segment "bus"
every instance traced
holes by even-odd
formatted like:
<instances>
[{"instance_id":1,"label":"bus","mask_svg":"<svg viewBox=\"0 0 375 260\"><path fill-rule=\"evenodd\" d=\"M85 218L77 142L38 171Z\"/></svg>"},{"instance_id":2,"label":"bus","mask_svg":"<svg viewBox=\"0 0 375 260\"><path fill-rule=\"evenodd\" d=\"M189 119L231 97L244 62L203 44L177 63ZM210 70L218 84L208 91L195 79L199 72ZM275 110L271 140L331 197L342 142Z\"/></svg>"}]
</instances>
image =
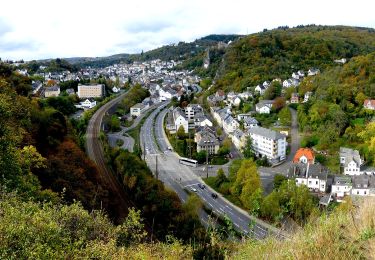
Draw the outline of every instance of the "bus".
<instances>
[{"instance_id":1,"label":"bus","mask_svg":"<svg viewBox=\"0 0 375 260\"><path fill-rule=\"evenodd\" d=\"M197 160L190 159L188 158L183 158L183 157L179 159L179 163L185 165L195 167L199 166L198 165L198 164Z\"/></svg>"}]
</instances>

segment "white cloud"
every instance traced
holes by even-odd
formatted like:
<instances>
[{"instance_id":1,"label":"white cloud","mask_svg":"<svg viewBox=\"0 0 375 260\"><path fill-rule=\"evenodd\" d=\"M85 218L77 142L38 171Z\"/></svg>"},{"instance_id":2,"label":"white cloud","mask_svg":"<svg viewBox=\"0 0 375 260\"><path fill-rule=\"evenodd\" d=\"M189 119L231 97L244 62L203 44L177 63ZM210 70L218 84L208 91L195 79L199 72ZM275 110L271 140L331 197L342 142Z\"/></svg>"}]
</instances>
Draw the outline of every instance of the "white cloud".
<instances>
[{"instance_id":1,"label":"white cloud","mask_svg":"<svg viewBox=\"0 0 375 260\"><path fill-rule=\"evenodd\" d=\"M0 57L15 59L23 58L27 60L54 57L91 56L102 56L120 53L133 53L158 47L162 45L180 41L190 41L203 36L214 33L250 33L260 31L265 28L271 29L283 25L295 26L301 24L322 24L333 25L338 24L371 27L375 27L375 18L372 13L375 6L375 1L327 1L319 0L304 2L292 0L278 1L253 1L237 0L231 1L165 0L161 1L143 0L134 1L98 0L92 1L64 0L48 1L36 0L32 1L21 0L17 1L4 1L0 10Z\"/></svg>"}]
</instances>

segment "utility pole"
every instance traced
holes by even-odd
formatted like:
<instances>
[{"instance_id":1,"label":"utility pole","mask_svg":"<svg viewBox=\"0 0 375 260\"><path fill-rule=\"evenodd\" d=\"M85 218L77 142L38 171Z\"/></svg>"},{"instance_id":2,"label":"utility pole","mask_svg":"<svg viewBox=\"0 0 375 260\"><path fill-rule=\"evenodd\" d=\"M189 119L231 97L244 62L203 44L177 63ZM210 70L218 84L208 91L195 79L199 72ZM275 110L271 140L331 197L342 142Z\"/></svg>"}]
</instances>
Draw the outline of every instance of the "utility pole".
<instances>
[{"instance_id":1,"label":"utility pole","mask_svg":"<svg viewBox=\"0 0 375 260\"><path fill-rule=\"evenodd\" d=\"M189 158L191 159L192 158L191 147L191 133L192 132L188 131L189 135Z\"/></svg>"},{"instance_id":2,"label":"utility pole","mask_svg":"<svg viewBox=\"0 0 375 260\"><path fill-rule=\"evenodd\" d=\"M208 178L208 152L209 154L208 149L208 145L206 145L206 178Z\"/></svg>"}]
</instances>

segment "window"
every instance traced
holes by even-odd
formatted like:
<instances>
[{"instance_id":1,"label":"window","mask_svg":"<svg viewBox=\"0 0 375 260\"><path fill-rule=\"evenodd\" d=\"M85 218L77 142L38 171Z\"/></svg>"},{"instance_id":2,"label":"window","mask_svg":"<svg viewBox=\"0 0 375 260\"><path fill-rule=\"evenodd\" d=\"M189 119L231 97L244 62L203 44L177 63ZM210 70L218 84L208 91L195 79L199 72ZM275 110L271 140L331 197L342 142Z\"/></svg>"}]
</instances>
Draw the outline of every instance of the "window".
<instances>
[{"instance_id":1,"label":"window","mask_svg":"<svg viewBox=\"0 0 375 260\"><path fill-rule=\"evenodd\" d=\"M318 181L316 181L316 186L318 183Z\"/></svg>"}]
</instances>

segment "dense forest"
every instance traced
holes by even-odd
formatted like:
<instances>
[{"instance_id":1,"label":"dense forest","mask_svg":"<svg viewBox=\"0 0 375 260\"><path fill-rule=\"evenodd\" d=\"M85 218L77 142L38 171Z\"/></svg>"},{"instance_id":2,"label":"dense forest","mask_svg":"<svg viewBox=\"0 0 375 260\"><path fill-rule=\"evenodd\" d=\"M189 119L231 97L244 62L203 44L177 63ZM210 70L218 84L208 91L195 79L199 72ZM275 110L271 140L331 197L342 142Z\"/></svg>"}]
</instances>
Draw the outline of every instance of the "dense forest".
<instances>
[{"instance_id":1,"label":"dense forest","mask_svg":"<svg viewBox=\"0 0 375 260\"><path fill-rule=\"evenodd\" d=\"M363 108L364 99L375 99L375 52L367 55L354 57L346 65L333 67L320 74L312 79L306 79L298 88L298 92L302 95L308 91L313 91L315 94L309 102L298 105L298 118L300 130L305 132L305 137L302 142L302 146L315 146L320 149L338 150L341 145L349 146L359 149L369 163L375 163L374 156L375 152L374 139L375 135L373 119L374 112Z\"/></svg>"},{"instance_id":2,"label":"dense forest","mask_svg":"<svg viewBox=\"0 0 375 260\"><path fill-rule=\"evenodd\" d=\"M247 87L252 87L266 80L271 80L275 78L287 79L291 76L292 72L299 70L307 70L311 68L318 68L322 71L334 64L334 60L344 58L349 59L356 56L370 53L375 50L375 29L339 26L313 26L302 26L295 28L285 28L285 27L253 34L242 38L236 41L227 49L217 82L216 88L222 88L226 90L234 90L238 91Z\"/></svg>"}]
</instances>

